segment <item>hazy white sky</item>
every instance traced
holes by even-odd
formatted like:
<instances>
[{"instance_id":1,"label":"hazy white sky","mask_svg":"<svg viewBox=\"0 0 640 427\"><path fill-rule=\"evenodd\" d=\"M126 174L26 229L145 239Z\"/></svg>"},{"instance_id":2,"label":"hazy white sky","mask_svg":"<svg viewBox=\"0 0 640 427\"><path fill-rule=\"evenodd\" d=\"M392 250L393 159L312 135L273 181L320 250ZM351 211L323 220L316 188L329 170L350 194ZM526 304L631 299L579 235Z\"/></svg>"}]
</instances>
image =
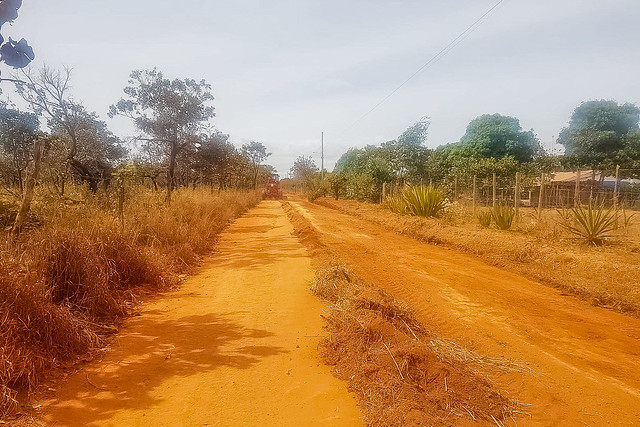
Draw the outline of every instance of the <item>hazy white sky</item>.
<instances>
[{"instance_id":1,"label":"hazy white sky","mask_svg":"<svg viewBox=\"0 0 640 427\"><path fill-rule=\"evenodd\" d=\"M263 142L273 154L268 160L284 175L298 155L312 155L319 165L320 133L325 132L325 157L328 170L347 148L379 143L397 137L405 128L424 115L432 117L428 145L432 147L459 140L470 120L484 113L499 113L518 117L524 129L533 129L546 146L567 122L573 109L583 100L604 98L640 104L640 0L505 0L480 27L440 61L417 76L377 110L354 126L350 125L489 9L498 0L325 0L321 1L195 0L169 1L155 0L25 0L17 22L2 29L4 37L26 38L36 51L35 67L44 64L73 67L73 94L105 119L114 132L124 137L136 133L126 118L107 119L106 112L121 96L131 70L156 67L168 77L204 79L213 85L217 117L212 121L216 128L230 134L237 145L252 139Z\"/></svg>"}]
</instances>

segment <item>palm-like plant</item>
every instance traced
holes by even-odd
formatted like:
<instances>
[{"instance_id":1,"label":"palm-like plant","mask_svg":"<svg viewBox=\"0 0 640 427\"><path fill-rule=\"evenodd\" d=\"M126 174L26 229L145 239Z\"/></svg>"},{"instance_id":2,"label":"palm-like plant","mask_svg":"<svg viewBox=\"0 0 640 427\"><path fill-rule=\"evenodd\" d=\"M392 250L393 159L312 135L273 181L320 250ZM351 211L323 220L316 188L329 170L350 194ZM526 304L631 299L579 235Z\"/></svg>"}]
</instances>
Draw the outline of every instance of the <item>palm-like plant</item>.
<instances>
[{"instance_id":1,"label":"palm-like plant","mask_svg":"<svg viewBox=\"0 0 640 427\"><path fill-rule=\"evenodd\" d=\"M569 210L564 217L560 225L571 233L581 237L587 242L596 245L602 245L607 237L611 237L611 232L615 230L619 212L615 207L605 207L603 202L597 202L591 199L588 205L579 204Z\"/></svg>"},{"instance_id":2,"label":"palm-like plant","mask_svg":"<svg viewBox=\"0 0 640 427\"><path fill-rule=\"evenodd\" d=\"M446 203L444 192L441 188L430 185L427 186L421 185L409 188L402 193L402 198L405 205L405 211L411 215L426 217L439 217L445 209Z\"/></svg>"}]
</instances>

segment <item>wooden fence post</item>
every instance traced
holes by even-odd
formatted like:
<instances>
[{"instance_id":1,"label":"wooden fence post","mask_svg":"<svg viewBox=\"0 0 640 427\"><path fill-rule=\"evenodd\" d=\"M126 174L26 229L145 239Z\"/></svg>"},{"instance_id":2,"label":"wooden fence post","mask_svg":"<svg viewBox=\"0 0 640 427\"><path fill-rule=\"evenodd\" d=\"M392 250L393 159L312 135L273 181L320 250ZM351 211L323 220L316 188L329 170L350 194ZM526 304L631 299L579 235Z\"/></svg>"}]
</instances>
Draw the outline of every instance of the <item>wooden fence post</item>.
<instances>
[{"instance_id":1,"label":"wooden fence post","mask_svg":"<svg viewBox=\"0 0 640 427\"><path fill-rule=\"evenodd\" d=\"M578 169L576 173L576 182L575 187L574 202L574 206L578 206L580 203L580 192L581 188L580 177L581 173L579 169Z\"/></svg>"},{"instance_id":2,"label":"wooden fence post","mask_svg":"<svg viewBox=\"0 0 640 427\"><path fill-rule=\"evenodd\" d=\"M542 172L541 177L538 206L538 216L541 217L543 207L544 195L545 178L545 174L543 173Z\"/></svg>"},{"instance_id":3,"label":"wooden fence post","mask_svg":"<svg viewBox=\"0 0 640 427\"><path fill-rule=\"evenodd\" d=\"M493 185L492 202L492 206L495 207L496 205L496 191L497 187L496 180L496 173L493 173Z\"/></svg>"},{"instance_id":4,"label":"wooden fence post","mask_svg":"<svg viewBox=\"0 0 640 427\"><path fill-rule=\"evenodd\" d=\"M476 182L477 178L475 174L473 177L473 189L472 199L473 213L475 217L476 211Z\"/></svg>"},{"instance_id":5,"label":"wooden fence post","mask_svg":"<svg viewBox=\"0 0 640 427\"><path fill-rule=\"evenodd\" d=\"M515 193L514 197L515 211L515 217L517 221L519 211L519 172L516 172L515 179Z\"/></svg>"},{"instance_id":6,"label":"wooden fence post","mask_svg":"<svg viewBox=\"0 0 640 427\"><path fill-rule=\"evenodd\" d=\"M616 173L614 189L614 209L618 209L619 200L619 196L620 170L620 165L616 165Z\"/></svg>"}]
</instances>

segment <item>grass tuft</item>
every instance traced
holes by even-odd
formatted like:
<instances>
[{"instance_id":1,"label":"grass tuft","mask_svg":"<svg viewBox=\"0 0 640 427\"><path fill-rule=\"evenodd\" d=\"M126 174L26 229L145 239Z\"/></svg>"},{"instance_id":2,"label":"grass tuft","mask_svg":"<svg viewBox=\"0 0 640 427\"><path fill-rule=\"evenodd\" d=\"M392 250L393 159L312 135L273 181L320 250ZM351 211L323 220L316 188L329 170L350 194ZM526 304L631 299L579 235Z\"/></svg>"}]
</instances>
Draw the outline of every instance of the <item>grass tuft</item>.
<instances>
[{"instance_id":1,"label":"grass tuft","mask_svg":"<svg viewBox=\"0 0 640 427\"><path fill-rule=\"evenodd\" d=\"M478 212L477 217L480 224L483 228L489 228L492 220L493 215L491 210L482 210Z\"/></svg>"},{"instance_id":2,"label":"grass tuft","mask_svg":"<svg viewBox=\"0 0 640 427\"><path fill-rule=\"evenodd\" d=\"M512 206L503 204L498 204L492 208L491 213L492 218L498 229L503 230L508 230L511 228L515 214L515 210Z\"/></svg>"}]
</instances>

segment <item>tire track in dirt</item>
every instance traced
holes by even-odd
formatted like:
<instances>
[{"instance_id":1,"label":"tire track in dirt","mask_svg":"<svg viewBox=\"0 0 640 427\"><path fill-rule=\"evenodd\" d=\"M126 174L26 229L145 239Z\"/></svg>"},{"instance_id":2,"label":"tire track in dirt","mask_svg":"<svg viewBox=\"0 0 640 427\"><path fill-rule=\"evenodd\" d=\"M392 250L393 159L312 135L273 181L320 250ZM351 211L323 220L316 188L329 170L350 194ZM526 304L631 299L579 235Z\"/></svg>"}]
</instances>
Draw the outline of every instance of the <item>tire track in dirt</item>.
<instances>
[{"instance_id":1,"label":"tire track in dirt","mask_svg":"<svg viewBox=\"0 0 640 427\"><path fill-rule=\"evenodd\" d=\"M292 233L293 228L278 202L265 201L238 220L222 233L216 255L207 261L199 274L187 280L179 290L144 306L140 315L128 321L109 352L99 361L72 376L44 406L39 420L49 425L68 426L126 425L131 426L228 425L359 425L361 416L353 395L347 392L345 384L332 376L329 368L320 362L317 347L322 331L322 303L308 290L314 273L308 253Z\"/></svg>"},{"instance_id":2,"label":"tire track in dirt","mask_svg":"<svg viewBox=\"0 0 640 427\"><path fill-rule=\"evenodd\" d=\"M540 374L504 373L491 374L498 387L528 405L529 416L518 421L520 425L640 425L640 320L595 307L519 276L485 264L467 255L415 241L364 220L304 201L291 202L321 233L323 243L333 250L338 258L344 260L366 281L380 286L396 298L410 305L424 324L438 334L450 338L480 354L517 361L524 364Z\"/></svg>"}]
</instances>

